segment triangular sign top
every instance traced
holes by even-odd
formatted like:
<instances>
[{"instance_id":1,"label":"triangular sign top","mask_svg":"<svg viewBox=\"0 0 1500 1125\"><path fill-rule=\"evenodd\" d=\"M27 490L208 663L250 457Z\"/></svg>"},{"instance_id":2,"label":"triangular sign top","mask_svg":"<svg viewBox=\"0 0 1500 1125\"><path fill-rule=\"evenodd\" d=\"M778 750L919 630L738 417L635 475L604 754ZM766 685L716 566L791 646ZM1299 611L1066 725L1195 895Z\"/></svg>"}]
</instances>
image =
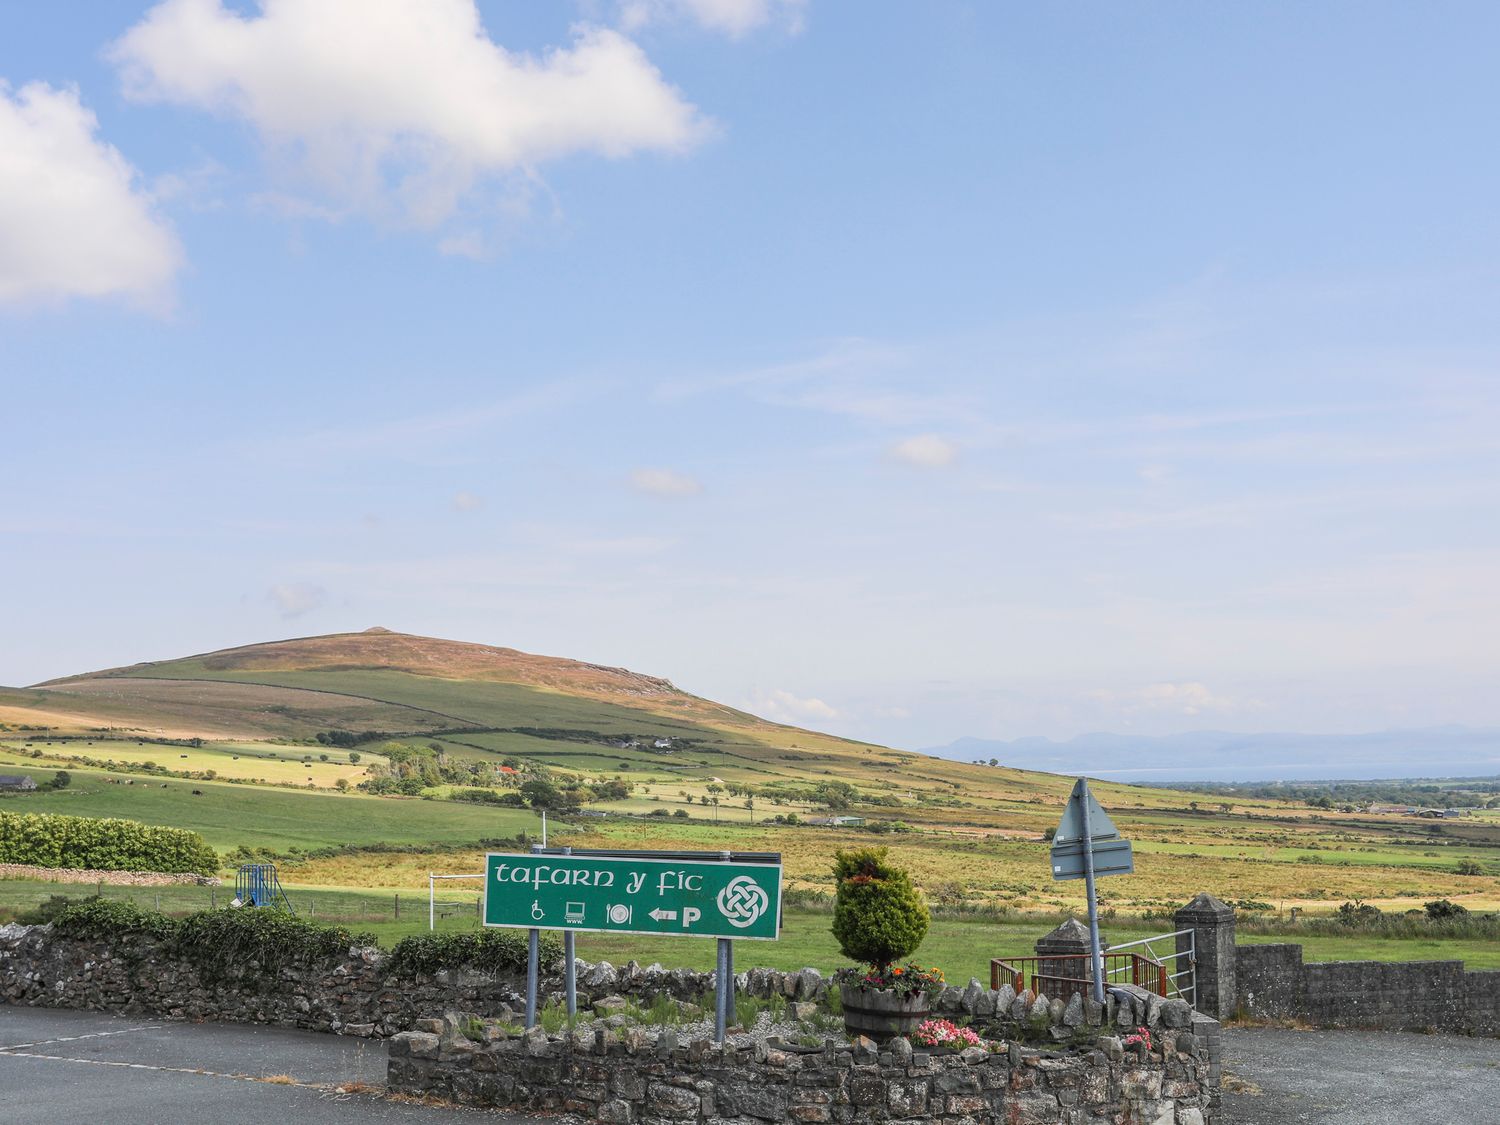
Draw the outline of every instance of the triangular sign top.
<instances>
[{"instance_id":1,"label":"triangular sign top","mask_svg":"<svg viewBox=\"0 0 1500 1125\"><path fill-rule=\"evenodd\" d=\"M1094 840L1119 837L1119 832L1111 819L1088 790L1086 780L1081 777L1076 783L1054 837L1054 844L1081 842L1084 834L1082 799L1087 799L1089 806L1090 832Z\"/></svg>"}]
</instances>

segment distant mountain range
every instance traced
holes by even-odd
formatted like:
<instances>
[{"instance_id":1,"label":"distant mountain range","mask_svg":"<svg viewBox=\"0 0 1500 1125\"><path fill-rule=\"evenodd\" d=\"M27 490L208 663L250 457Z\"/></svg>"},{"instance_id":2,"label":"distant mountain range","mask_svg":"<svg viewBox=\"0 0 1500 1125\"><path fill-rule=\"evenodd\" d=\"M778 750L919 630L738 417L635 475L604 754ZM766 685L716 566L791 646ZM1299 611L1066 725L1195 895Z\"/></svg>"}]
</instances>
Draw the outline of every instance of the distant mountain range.
<instances>
[{"instance_id":1,"label":"distant mountain range","mask_svg":"<svg viewBox=\"0 0 1500 1125\"><path fill-rule=\"evenodd\" d=\"M1500 776L1500 731L1445 726L1425 729L1387 731L1347 735L1198 731L1161 736L1090 733L1059 742L1039 736L1006 741L967 737L921 752L966 762L996 760L1004 766L1090 776L1126 782L1246 782Z\"/></svg>"}]
</instances>

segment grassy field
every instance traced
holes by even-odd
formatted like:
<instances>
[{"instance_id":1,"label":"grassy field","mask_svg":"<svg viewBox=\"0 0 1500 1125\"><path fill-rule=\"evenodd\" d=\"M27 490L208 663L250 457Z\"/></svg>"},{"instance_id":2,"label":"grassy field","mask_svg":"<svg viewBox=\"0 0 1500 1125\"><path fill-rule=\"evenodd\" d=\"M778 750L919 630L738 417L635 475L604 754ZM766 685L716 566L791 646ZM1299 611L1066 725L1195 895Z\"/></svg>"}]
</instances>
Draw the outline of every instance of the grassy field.
<instances>
[{"instance_id":1,"label":"grassy field","mask_svg":"<svg viewBox=\"0 0 1500 1125\"><path fill-rule=\"evenodd\" d=\"M344 845L396 844L414 846L451 845L506 837L537 830L538 818L533 812L447 802L278 789L245 784L136 777L134 785L125 785L122 775L84 770L74 772L72 785L65 790L0 798L0 811L48 812L100 817L116 817L195 830L220 852L243 845L281 852ZM6 765L7 772L26 772L43 782L52 775L52 769L19 769Z\"/></svg>"},{"instance_id":2,"label":"grassy field","mask_svg":"<svg viewBox=\"0 0 1500 1125\"><path fill-rule=\"evenodd\" d=\"M1469 839L1433 838L1406 825L1360 824L1265 812L1250 820L1184 809L1118 811L1117 819L1136 843L1137 874L1101 883L1102 900L1125 913L1168 909L1206 888L1227 900L1254 901L1326 912L1355 897L1392 911L1444 896L1476 910L1493 909L1500 899L1495 850ZM539 830L539 817L529 811L461 803L146 777L74 768L70 790L0 799L0 807L120 817L195 829L222 852L241 845L286 852L346 845L452 846ZM1050 881L1041 835L1021 828L924 825L910 833L876 837L856 829L792 828L750 822L750 811L726 805L715 811L675 795L691 784L674 778L658 803L636 797L612 807L682 809L691 819L638 817L553 823L555 841L594 847L769 850L783 853L790 887L831 891L830 858L836 848L884 843L926 890L1019 910L1081 909L1082 884ZM451 872L480 869L483 853L477 846L463 852L356 854L291 863L288 876L316 885L394 889L424 887L428 870ZM47 780L53 766L0 752L0 766ZM1475 861L1485 875L1458 875L1457 863ZM295 755L296 748L263 745L264 752Z\"/></svg>"},{"instance_id":3,"label":"grassy field","mask_svg":"<svg viewBox=\"0 0 1500 1125\"><path fill-rule=\"evenodd\" d=\"M1057 918L1020 916L997 921L936 918L915 960L940 966L950 978L965 982L971 975L988 982L990 957L1031 956L1035 941L1055 926ZM300 915L369 932L387 949L403 936L428 932L428 906L426 892L360 891L288 884L288 892ZM1294 933L1283 935L1241 934L1244 943L1293 942L1302 943L1306 960L1399 960L1462 959L1471 968L1500 968L1500 946L1490 941L1454 939L1435 941L1383 939L1360 933L1334 936ZM0 880L0 922L56 894L78 897L101 891L105 898L133 900L140 905L179 914L224 904L232 893L232 882L221 888L185 887L143 888L58 884L28 880ZM846 965L829 930L830 914L820 911L787 910L781 939L737 944L738 966L760 965L790 970L810 966L829 971ZM627 935L580 934L577 940L578 955L590 960L658 962L669 967L712 969L716 950L713 941ZM448 885L438 892L439 901L453 903L437 918L437 930L468 933L478 928L475 893ZM1114 919L1101 927L1105 940L1120 943L1162 932L1167 924Z\"/></svg>"},{"instance_id":4,"label":"grassy field","mask_svg":"<svg viewBox=\"0 0 1500 1125\"><path fill-rule=\"evenodd\" d=\"M434 743L454 762L515 760L562 783L618 776L634 786L629 798L593 806L608 818L553 818L553 842L592 847L763 850L783 853L788 887L829 893L831 853L842 847L884 844L931 897L1003 910L1013 923L940 922L923 953L956 974L978 974L992 952L1025 953L1048 917L1083 909L1082 884L1051 881L1044 832L1056 826L1073 779L1016 768L949 761L772 724L624 670L399 635L350 634L257 646L80 677L36 690L0 689L0 722L56 728L0 731L0 772L27 772L42 782L64 767L75 777L68 790L0 798L0 808L121 817L197 830L222 854L243 846L280 852L282 875L318 914L367 921L384 941L426 920L392 916L396 896L425 895L428 874L480 871L484 840L538 832L535 812L438 799L386 798L334 790L340 778L357 785L395 742ZM1500 909L1500 809L1449 821L1340 811L1263 798L1235 799L1101 782L1093 790L1135 846L1136 874L1101 882L1102 902L1117 913L1114 936L1141 932L1126 917L1167 912L1202 890L1250 908L1328 914L1352 899L1400 913L1444 897L1479 912ZM1455 941L1395 940L1352 935L1308 938L1310 957L1464 957L1476 964L1500 964L1496 954ZM775 825L771 817L827 815L810 791L829 781L854 786L850 812L912 830L878 835L857 829ZM781 943L748 947L744 954L789 967L837 962L825 924L796 920ZM707 964L712 944L581 938L587 955ZM357 764L311 737L328 729L373 732ZM165 778L144 771L146 761L173 770L217 773L213 781ZM202 747L164 746L166 733L204 737ZM115 773L78 765L80 756L116 762ZM726 787L754 787L753 809ZM306 850L365 848L307 859ZM295 785L229 784L231 776ZM0 909L17 888L0 882ZM461 909L445 925L474 924Z\"/></svg>"},{"instance_id":5,"label":"grassy field","mask_svg":"<svg viewBox=\"0 0 1500 1125\"><path fill-rule=\"evenodd\" d=\"M333 788L340 776L352 784L367 778L369 762L380 760L372 753L362 753L360 765L349 762L348 751L331 748L244 741L206 742L202 747L187 747L143 740L113 739L54 741L37 739L26 741L0 741L0 765L25 765L28 751L37 749L66 769L85 759L109 761L125 765L142 765L150 763L174 771L201 772L213 770L219 777L280 783L311 784L321 788Z\"/></svg>"}]
</instances>

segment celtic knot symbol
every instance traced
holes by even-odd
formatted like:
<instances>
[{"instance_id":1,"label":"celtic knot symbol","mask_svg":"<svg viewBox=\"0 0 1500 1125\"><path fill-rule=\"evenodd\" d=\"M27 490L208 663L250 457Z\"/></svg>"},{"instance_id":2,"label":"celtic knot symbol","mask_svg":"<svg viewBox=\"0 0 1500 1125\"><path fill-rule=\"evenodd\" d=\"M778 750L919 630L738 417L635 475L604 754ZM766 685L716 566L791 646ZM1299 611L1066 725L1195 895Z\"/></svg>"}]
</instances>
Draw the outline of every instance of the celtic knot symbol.
<instances>
[{"instance_id":1,"label":"celtic knot symbol","mask_svg":"<svg viewBox=\"0 0 1500 1125\"><path fill-rule=\"evenodd\" d=\"M765 912L769 904L768 893L750 876L738 876L729 882L717 895L717 907L730 924L738 928L750 926Z\"/></svg>"}]
</instances>

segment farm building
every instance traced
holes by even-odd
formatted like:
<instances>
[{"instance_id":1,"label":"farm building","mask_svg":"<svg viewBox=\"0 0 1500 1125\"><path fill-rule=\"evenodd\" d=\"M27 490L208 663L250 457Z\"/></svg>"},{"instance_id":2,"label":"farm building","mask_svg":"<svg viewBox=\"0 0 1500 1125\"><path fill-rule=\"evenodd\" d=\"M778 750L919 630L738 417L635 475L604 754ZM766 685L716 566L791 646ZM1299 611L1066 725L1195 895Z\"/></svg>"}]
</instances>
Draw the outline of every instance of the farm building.
<instances>
[{"instance_id":1,"label":"farm building","mask_svg":"<svg viewBox=\"0 0 1500 1125\"><path fill-rule=\"evenodd\" d=\"M0 775L0 791L28 791L37 789L36 783L31 777L10 775Z\"/></svg>"}]
</instances>

